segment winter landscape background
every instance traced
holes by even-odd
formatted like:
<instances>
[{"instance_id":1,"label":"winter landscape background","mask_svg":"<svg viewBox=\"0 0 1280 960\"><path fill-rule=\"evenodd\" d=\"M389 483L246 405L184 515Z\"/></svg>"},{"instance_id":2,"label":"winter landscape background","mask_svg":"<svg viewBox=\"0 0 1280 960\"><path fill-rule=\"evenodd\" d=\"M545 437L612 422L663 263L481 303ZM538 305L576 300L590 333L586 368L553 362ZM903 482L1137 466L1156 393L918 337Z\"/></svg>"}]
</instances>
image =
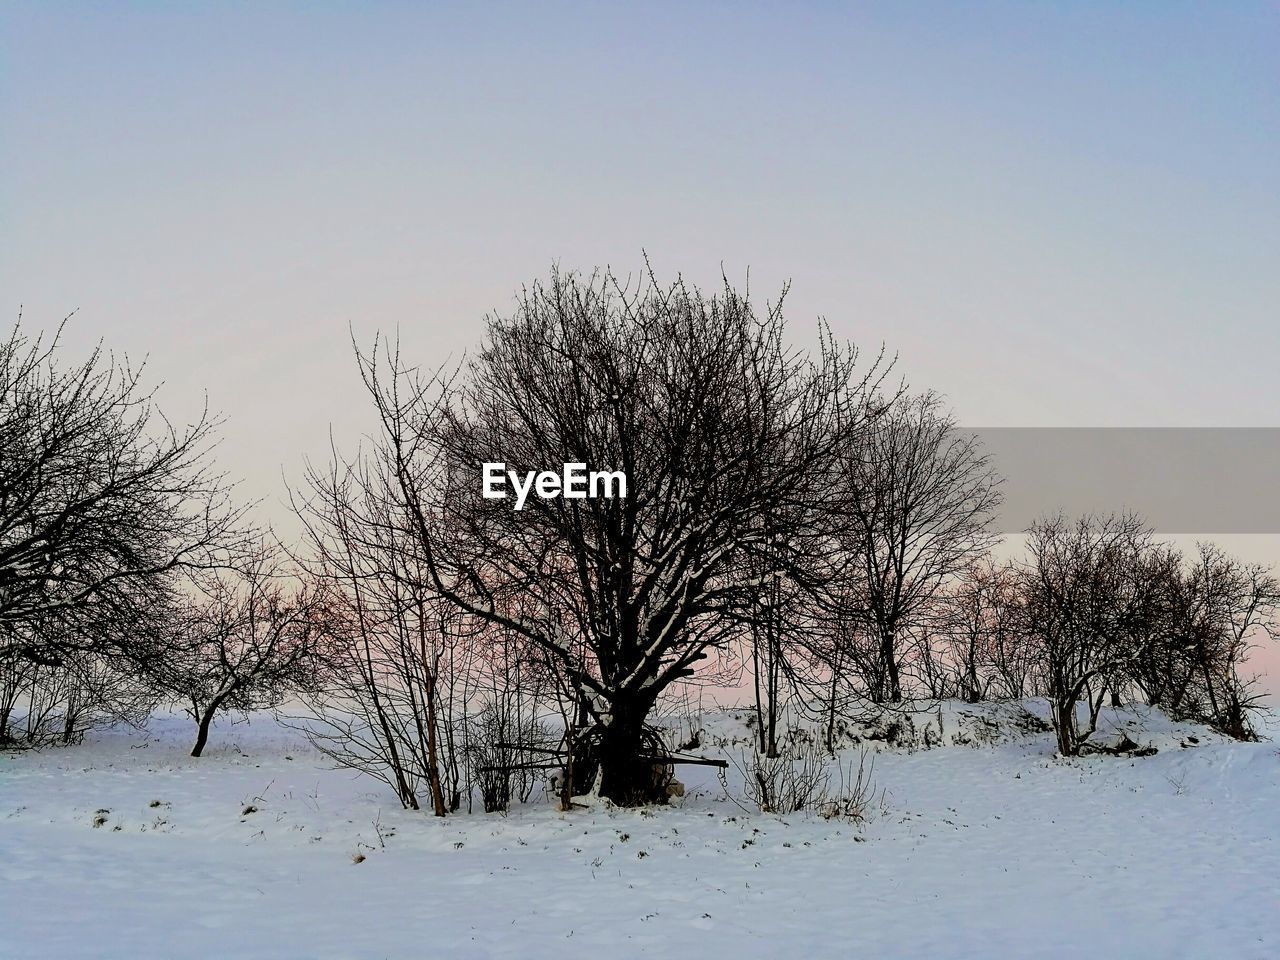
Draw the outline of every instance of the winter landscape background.
<instances>
[{"instance_id":1,"label":"winter landscape background","mask_svg":"<svg viewBox=\"0 0 1280 960\"><path fill-rule=\"evenodd\" d=\"M686 5L104 5L13 2L0 11L0 286L9 297L0 353L0 958L644 957L1275 957L1280 951L1280 755L1267 696L1280 693L1280 535L1271 519L1274 438L1264 430L1220 461L1184 455L1081 508L1052 481L988 458L999 428L1274 428L1280 352L1280 11L1274 3ZM605 469L633 464L631 500L480 505L481 460L540 470L582 457ZM1002 526L1010 498L1035 519ZM1175 489L1197 491L1178 517Z\"/></svg>"},{"instance_id":2,"label":"winter landscape background","mask_svg":"<svg viewBox=\"0 0 1280 960\"><path fill-rule=\"evenodd\" d=\"M481 815L443 820L402 812L376 784L326 769L301 740L266 718L218 733L222 745L197 762L186 756L189 722L158 718L146 735L114 734L21 763L4 760L5 955L83 957L375 957L642 956L692 950L709 957L836 956L935 957L1074 957L1082 951L1129 957L1270 957L1277 943L1277 761L1274 744L1226 744L1205 730L1180 726L1137 712L1115 718L1138 739L1162 750L1150 759L1055 763L1049 737L1021 732L1002 710L993 744L876 753L875 780L886 793L866 824L746 813L726 797L714 777L696 778L677 806L655 810L557 812L546 800L507 816ZM747 740L750 734L732 712L698 718L709 740ZM50 903L76 903L72 922L50 923ZM964 708L945 708L948 737L964 731Z\"/></svg>"}]
</instances>

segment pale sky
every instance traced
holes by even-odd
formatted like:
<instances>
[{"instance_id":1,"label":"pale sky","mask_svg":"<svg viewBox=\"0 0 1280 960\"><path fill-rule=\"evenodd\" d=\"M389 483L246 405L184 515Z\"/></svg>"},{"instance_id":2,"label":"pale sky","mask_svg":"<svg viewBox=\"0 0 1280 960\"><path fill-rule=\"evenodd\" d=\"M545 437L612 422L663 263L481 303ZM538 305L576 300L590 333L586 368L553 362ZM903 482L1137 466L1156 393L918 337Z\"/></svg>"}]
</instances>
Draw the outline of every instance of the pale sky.
<instances>
[{"instance_id":1,"label":"pale sky","mask_svg":"<svg viewBox=\"0 0 1280 960\"><path fill-rule=\"evenodd\" d=\"M37 329L78 308L66 345L78 354L96 340L150 361L167 410L186 416L204 397L227 417L221 459L248 497L264 498L263 518L287 524L284 477L297 481L305 454L324 461L330 428L347 449L373 425L350 357L349 326L363 340L398 328L410 357L431 367L476 345L486 310L507 308L518 285L563 267L637 269L646 250L659 272L713 283L721 267L766 295L791 278L790 316L799 342L812 342L817 315L871 350L885 341L914 385L942 390L965 425L1280 425L1280 7L1275 3L986 3L566 5L282 4L5 4L0 7L0 291Z\"/></svg>"}]
</instances>

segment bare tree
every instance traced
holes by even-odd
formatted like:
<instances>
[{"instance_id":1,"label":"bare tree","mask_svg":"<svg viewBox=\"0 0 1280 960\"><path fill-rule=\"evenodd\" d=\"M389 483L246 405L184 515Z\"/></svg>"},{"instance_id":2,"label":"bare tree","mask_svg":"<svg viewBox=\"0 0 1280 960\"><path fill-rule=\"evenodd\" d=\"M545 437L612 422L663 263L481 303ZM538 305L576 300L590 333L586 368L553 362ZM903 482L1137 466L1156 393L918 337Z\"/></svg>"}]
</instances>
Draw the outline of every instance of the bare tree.
<instances>
[{"instance_id":1,"label":"bare tree","mask_svg":"<svg viewBox=\"0 0 1280 960\"><path fill-rule=\"evenodd\" d=\"M477 693L484 624L441 598L411 545L411 518L396 495L398 488L381 459L361 456L345 463L335 455L327 471L309 469L305 496L295 497L295 509L305 525L309 549L304 562L311 577L326 585L328 604L322 630L319 678L308 702L314 716L302 726L315 745L337 763L367 772L389 784L404 807L417 810L426 798L437 817L457 809L470 794L468 772L463 768L468 719Z\"/></svg>"},{"instance_id":2,"label":"bare tree","mask_svg":"<svg viewBox=\"0 0 1280 960\"><path fill-rule=\"evenodd\" d=\"M997 564L988 557L976 562L956 584L946 597L942 630L947 648L945 656L953 675L953 689L965 700L975 703L992 698L1020 699L1036 692L1035 658L1026 639L1016 570L1010 564Z\"/></svg>"},{"instance_id":3,"label":"bare tree","mask_svg":"<svg viewBox=\"0 0 1280 960\"><path fill-rule=\"evenodd\" d=\"M378 455L414 520L415 556L431 574L434 587L462 610L524 637L542 651L571 684L591 721L574 744L575 780L624 805L661 798L652 760L662 745L645 721L662 692L739 634L767 574L747 563L770 545L772 564L798 569L814 563L809 547L824 533L834 458L865 420L866 400L881 373L877 365L858 376L855 354L828 345L814 361L786 346L780 303L758 314L749 299L728 286L711 298L681 282L662 287L650 276L630 288L606 273L589 277L557 274L525 291L512 317L491 317L486 343L455 384L420 378L392 352L359 357L383 426ZM626 474L627 497L531 499L522 508L480 497L482 464L491 461L521 472L576 462Z\"/></svg>"},{"instance_id":4,"label":"bare tree","mask_svg":"<svg viewBox=\"0 0 1280 960\"><path fill-rule=\"evenodd\" d=\"M27 337L18 324L0 344L0 573L0 660L25 659L56 667L74 652L127 652L141 660L160 653L140 646L149 631L125 628L143 622L164 603L173 570L208 563L210 554L232 539L242 513L229 504L224 479L211 468L208 457L214 424L206 415L184 428L169 423L156 410L138 369L97 349L84 362L67 366L58 362L58 338Z\"/></svg>"},{"instance_id":5,"label":"bare tree","mask_svg":"<svg viewBox=\"0 0 1280 960\"><path fill-rule=\"evenodd\" d=\"M175 612L174 648L156 675L166 690L184 700L198 730L191 756L201 757L215 716L229 710L245 712L277 706L287 694L308 685L309 659L312 652L315 615L322 608L323 596L315 587L300 582L286 570L277 551L261 543L236 562L234 566L192 578L192 591Z\"/></svg>"},{"instance_id":6,"label":"bare tree","mask_svg":"<svg viewBox=\"0 0 1280 960\"><path fill-rule=\"evenodd\" d=\"M1187 718L1199 711L1201 702L1196 696L1198 676L1197 651L1207 650L1207 638L1202 635L1208 624L1198 579L1187 567L1183 554L1173 546L1154 543L1147 553L1147 567L1152 580L1147 615L1134 625L1135 641L1141 655L1133 659L1116 680L1113 702L1127 692L1176 717Z\"/></svg>"},{"instance_id":7,"label":"bare tree","mask_svg":"<svg viewBox=\"0 0 1280 960\"><path fill-rule=\"evenodd\" d=\"M0 745L24 743L30 745L78 743L90 729L119 723L139 725L145 722L160 699L153 684L122 660L90 652L70 650L56 666L18 657L0 661Z\"/></svg>"},{"instance_id":8,"label":"bare tree","mask_svg":"<svg viewBox=\"0 0 1280 960\"><path fill-rule=\"evenodd\" d=\"M1060 754L1076 756L1094 733L1105 696L1147 652L1149 632L1142 626L1151 616L1159 585L1150 565L1151 533L1139 518L1132 515L1102 517L1088 516L1071 523L1059 515L1036 523L1028 533L1029 558L1022 579L1027 631L1035 642L1042 662ZM1084 705L1087 717L1082 724L1078 709Z\"/></svg>"},{"instance_id":9,"label":"bare tree","mask_svg":"<svg viewBox=\"0 0 1280 960\"><path fill-rule=\"evenodd\" d=\"M988 525L999 500L998 481L975 437L960 433L935 394L900 395L887 401L861 434L861 442L848 445L841 456L838 499L847 523L838 544L847 561L841 578L835 598L836 615L861 621L865 629L856 636L872 641L875 650L863 673L871 700L897 702L903 698L903 652L909 632L921 629L936 612L936 603L944 586L991 546L995 539ZM850 664L862 659L861 651L851 651ZM840 605L848 597L856 601L845 610Z\"/></svg>"},{"instance_id":10,"label":"bare tree","mask_svg":"<svg viewBox=\"0 0 1280 960\"><path fill-rule=\"evenodd\" d=\"M744 633L745 657L750 672L755 709L758 751L773 760L779 756L779 724L785 707L795 691L795 671L811 641L804 635L810 626L806 608L812 601L811 590L789 573L788 564L777 557L777 545L766 544L748 559L748 573L759 585L748 612ZM769 519L770 528L780 526Z\"/></svg>"},{"instance_id":11,"label":"bare tree","mask_svg":"<svg viewBox=\"0 0 1280 960\"><path fill-rule=\"evenodd\" d=\"M1249 715L1260 706L1263 695L1258 689L1257 678L1240 672L1256 640L1274 638L1277 633L1276 613L1280 602L1280 584L1265 566L1240 562L1212 544L1202 543L1186 579L1188 593L1193 600L1184 630L1173 634L1181 637L1180 647L1190 654L1191 674L1196 686L1196 700L1201 717L1228 735L1241 739L1255 739Z\"/></svg>"}]
</instances>

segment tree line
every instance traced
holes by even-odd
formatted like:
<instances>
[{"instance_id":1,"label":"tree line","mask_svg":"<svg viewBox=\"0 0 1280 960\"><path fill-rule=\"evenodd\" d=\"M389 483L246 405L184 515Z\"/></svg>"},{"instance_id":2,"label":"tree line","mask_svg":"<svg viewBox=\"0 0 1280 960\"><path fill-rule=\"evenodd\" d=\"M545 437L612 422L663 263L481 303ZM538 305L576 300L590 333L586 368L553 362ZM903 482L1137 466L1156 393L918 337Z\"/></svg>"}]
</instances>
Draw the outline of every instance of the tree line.
<instances>
[{"instance_id":1,"label":"tree line","mask_svg":"<svg viewBox=\"0 0 1280 960\"><path fill-rule=\"evenodd\" d=\"M138 371L100 349L79 365L64 363L57 340L28 336L19 321L0 351L0 745L74 741L95 724L142 720L161 703L180 703L194 719L198 756L219 713L283 706L328 757L384 780L406 807L498 809L530 795L549 756L569 759L560 775L565 797L592 790L622 805L662 801L668 789L670 748L653 719L669 702L701 686L743 690L754 708L761 756L778 756L783 714L798 710L825 721L830 749L838 720L919 700L1047 698L1061 754L1089 751L1103 706L1140 701L1246 739L1260 699L1245 662L1251 645L1274 632L1279 587L1270 572L1204 544L1185 557L1131 515L1043 518L1029 529L1021 557L996 560L1000 478L975 438L959 429L940 396L910 389L883 350L867 357L823 327L816 351L791 344L782 312L787 290L763 305L727 281L711 293L648 273L628 282L606 270L587 275L557 272L523 290L510 313L490 316L480 350L455 368L421 368L385 339L353 351L377 428L363 447L311 465L291 497L304 536L286 545L254 526L212 457L218 422L207 415L179 429L158 413ZM528 499L522 510L481 495L483 464L499 462L522 474L572 462L626 474L627 497Z\"/></svg>"}]
</instances>

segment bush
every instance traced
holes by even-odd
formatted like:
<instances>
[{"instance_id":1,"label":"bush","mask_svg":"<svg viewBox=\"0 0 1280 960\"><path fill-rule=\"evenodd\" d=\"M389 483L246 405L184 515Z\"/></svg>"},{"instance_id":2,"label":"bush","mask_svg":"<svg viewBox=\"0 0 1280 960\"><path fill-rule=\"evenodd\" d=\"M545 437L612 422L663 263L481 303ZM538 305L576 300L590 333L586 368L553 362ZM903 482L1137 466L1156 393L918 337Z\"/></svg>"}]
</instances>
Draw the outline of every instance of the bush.
<instances>
[{"instance_id":1,"label":"bush","mask_svg":"<svg viewBox=\"0 0 1280 960\"><path fill-rule=\"evenodd\" d=\"M872 777L874 762L861 750L856 764L831 757L814 741L807 739L791 739L777 757L771 758L758 752L730 754L730 761L744 779L743 803L732 794L722 773L722 782L731 800L744 809L755 809L765 813L816 812L829 819L839 818L862 822L870 818L878 799Z\"/></svg>"}]
</instances>

